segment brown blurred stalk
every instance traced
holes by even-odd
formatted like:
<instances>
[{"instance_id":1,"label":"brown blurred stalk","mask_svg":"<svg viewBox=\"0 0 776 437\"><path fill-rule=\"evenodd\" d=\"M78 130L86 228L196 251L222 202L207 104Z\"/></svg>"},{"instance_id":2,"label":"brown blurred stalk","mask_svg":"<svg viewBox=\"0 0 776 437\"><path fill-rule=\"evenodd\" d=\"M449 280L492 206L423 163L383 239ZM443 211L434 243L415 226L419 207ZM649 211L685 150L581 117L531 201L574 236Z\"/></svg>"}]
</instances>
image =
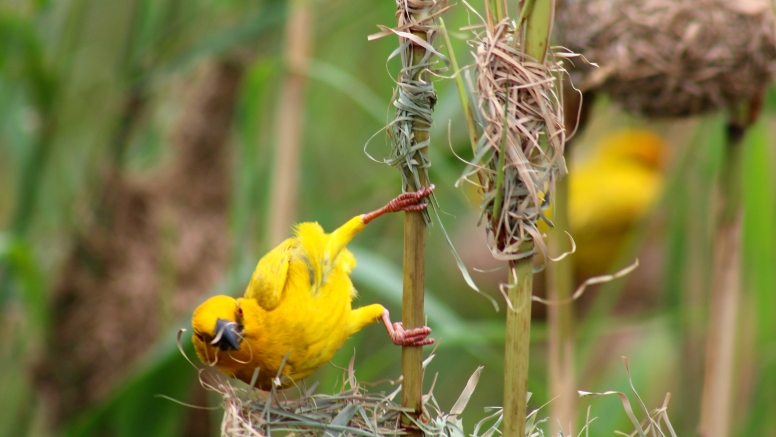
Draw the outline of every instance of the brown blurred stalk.
<instances>
[{"instance_id":1,"label":"brown blurred stalk","mask_svg":"<svg viewBox=\"0 0 776 437\"><path fill-rule=\"evenodd\" d=\"M296 217L299 180L300 176L300 153L302 137L304 130L304 105L306 85L306 75L310 46L311 13L308 0L292 0L285 32L285 73L280 92L277 125L277 141L275 147L270 205L270 214L266 241L271 247L283 241L287 236L289 227Z\"/></svg>"},{"instance_id":2,"label":"brown blurred stalk","mask_svg":"<svg viewBox=\"0 0 776 437\"><path fill-rule=\"evenodd\" d=\"M573 286L573 267L570 256L561 260L548 263L547 268L548 297L551 302L567 302L562 304L553 304L548 307L549 329L549 355L550 423L551 435L557 435L559 430L563 428L565 435L573 431L575 415L576 383L574 370L575 360L575 342L574 338L575 324L574 303L565 301L571 298ZM549 234L548 248L553 255L564 252L568 240L564 231L569 230L568 205L568 178L564 177L557 182L553 207L553 220L556 227Z\"/></svg>"},{"instance_id":3,"label":"brown blurred stalk","mask_svg":"<svg viewBox=\"0 0 776 437\"><path fill-rule=\"evenodd\" d=\"M574 302L558 305L550 305L548 309L549 335L549 383L550 435L557 435L561 429L565 429L564 435L573 433L576 411L577 388L575 370L575 313ZM551 253L557 255L567 250L568 239L564 231L570 231L569 218L569 177L564 177L556 182L556 189L553 201L553 221L555 228L548 234L548 247ZM586 125L589 113L591 93L583 96L573 88L568 76L559 79L564 81L564 127L568 137L574 133L578 136ZM573 257L566 257L561 260L547 263L547 286L549 301L565 301L571 298L574 285ZM571 139L567 139L564 151L566 162L570 156Z\"/></svg>"},{"instance_id":4,"label":"brown blurred stalk","mask_svg":"<svg viewBox=\"0 0 776 437\"><path fill-rule=\"evenodd\" d=\"M730 433L730 416L733 394L733 384L739 307L742 283L740 274L741 252L741 233L742 213L740 180L743 150L743 135L754 118L752 109L757 107L757 102L748 102L739 108L729 123L726 153L718 183L720 206L717 224L710 314L707 334L706 363L699 429L700 437L727 437Z\"/></svg>"}]
</instances>

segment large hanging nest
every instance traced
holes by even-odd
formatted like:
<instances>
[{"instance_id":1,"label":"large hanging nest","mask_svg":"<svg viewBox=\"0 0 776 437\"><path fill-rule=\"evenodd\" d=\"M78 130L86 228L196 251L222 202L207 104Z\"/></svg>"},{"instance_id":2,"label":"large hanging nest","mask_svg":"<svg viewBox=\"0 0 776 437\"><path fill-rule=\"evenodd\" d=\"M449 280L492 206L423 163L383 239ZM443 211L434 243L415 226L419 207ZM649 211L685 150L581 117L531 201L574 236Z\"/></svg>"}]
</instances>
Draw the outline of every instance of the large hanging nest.
<instances>
[{"instance_id":1,"label":"large hanging nest","mask_svg":"<svg viewBox=\"0 0 776 437\"><path fill-rule=\"evenodd\" d=\"M558 5L557 17L561 30L561 44L600 65L600 69L584 68L578 71L581 77L574 81L584 90L599 90L609 94L628 110L650 116L665 117L693 115L731 106L739 102L757 98L770 81L776 58L776 40L774 36L774 15L769 0L563 0Z\"/></svg>"}]
</instances>

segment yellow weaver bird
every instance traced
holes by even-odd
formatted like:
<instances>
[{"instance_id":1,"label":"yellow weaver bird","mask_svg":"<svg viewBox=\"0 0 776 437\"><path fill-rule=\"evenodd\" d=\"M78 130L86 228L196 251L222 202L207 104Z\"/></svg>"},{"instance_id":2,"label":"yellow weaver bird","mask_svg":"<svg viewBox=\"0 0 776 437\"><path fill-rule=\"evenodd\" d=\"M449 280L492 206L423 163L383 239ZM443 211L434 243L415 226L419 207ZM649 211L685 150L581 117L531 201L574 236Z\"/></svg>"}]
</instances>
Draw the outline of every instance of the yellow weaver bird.
<instances>
[{"instance_id":1,"label":"yellow weaver bird","mask_svg":"<svg viewBox=\"0 0 776 437\"><path fill-rule=\"evenodd\" d=\"M258 263L243 297L237 299L222 295L209 298L194 311L192 319L194 334L192 338L197 354L204 364L216 366L221 372L250 384L257 368L259 369L255 386L264 390L270 389L285 357L280 385L286 387L307 377L329 360L348 337L378 320L382 321L393 343L405 346L421 346L433 344L434 340L426 337L432 332L428 326L404 330L401 322L391 323L388 311L379 303L352 310L351 304L356 292L349 276L357 261L346 246L369 222L385 213L403 211L422 211L428 204L421 201L433 192L432 186L416 192L402 194L382 208L370 213L356 216L330 234L326 234L318 223L300 223L295 228L295 236L286 240L263 257Z\"/></svg>"},{"instance_id":2,"label":"yellow weaver bird","mask_svg":"<svg viewBox=\"0 0 776 437\"><path fill-rule=\"evenodd\" d=\"M577 245L574 263L577 276L582 279L607 273L622 247L623 242L635 224L646 216L660 195L663 185L663 163L666 152L666 145L663 139L655 133L641 129L623 129L607 136L597 144L591 156L571 165L569 176L569 220L570 232Z\"/></svg>"}]
</instances>

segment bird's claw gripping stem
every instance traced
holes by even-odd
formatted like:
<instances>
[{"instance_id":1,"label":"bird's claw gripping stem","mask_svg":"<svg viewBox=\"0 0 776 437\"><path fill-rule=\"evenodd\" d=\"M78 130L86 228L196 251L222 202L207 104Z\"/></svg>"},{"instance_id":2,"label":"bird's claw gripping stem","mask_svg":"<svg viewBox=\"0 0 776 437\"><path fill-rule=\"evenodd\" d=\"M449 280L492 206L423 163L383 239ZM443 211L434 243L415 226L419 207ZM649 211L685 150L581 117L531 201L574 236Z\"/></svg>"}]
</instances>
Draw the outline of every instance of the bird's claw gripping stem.
<instances>
[{"instance_id":1,"label":"bird's claw gripping stem","mask_svg":"<svg viewBox=\"0 0 776 437\"><path fill-rule=\"evenodd\" d=\"M362 219L365 224L386 213L403 211L410 212L415 212L424 210L429 204L421 201L433 193L435 186L431 185L427 187L424 187L417 191L404 193L391 200L386 206L370 213L362 215Z\"/></svg>"},{"instance_id":2,"label":"bird's claw gripping stem","mask_svg":"<svg viewBox=\"0 0 776 437\"><path fill-rule=\"evenodd\" d=\"M389 316L389 312L386 310L382 315L382 321L393 343L400 346L424 346L434 344L434 339L426 337L431 333L431 329L427 326L405 330L401 322L392 323Z\"/></svg>"}]
</instances>

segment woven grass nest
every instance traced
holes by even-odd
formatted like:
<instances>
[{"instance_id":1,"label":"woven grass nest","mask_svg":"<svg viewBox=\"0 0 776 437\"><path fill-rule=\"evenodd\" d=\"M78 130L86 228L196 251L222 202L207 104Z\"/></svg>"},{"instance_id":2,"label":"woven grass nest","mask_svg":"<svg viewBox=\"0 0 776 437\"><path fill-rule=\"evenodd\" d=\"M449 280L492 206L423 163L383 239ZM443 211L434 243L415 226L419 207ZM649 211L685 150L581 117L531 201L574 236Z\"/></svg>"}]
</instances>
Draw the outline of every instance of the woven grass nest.
<instances>
[{"instance_id":1,"label":"woven grass nest","mask_svg":"<svg viewBox=\"0 0 776 437\"><path fill-rule=\"evenodd\" d=\"M279 381L268 393L234 385L230 380L217 373L206 372L187 357L181 343L182 330L177 337L178 347L182 355L199 373L200 382L205 389L219 394L223 400L224 414L221 425L221 437L269 437L273 435L296 436L349 437L355 436L372 437L408 435L408 431L401 426L402 416L407 416L423 435L439 437L466 437L461 416L478 383L483 367L478 367L468 380L459 397L448 413L441 409L433 393L437 382L435 377L428 393L423 395L423 415L417 420L412 416L413 410L401 406L396 400L401 390L401 380L381 382L390 384L391 392L371 391L356 379L354 365L355 357L351 358L348 368L344 369L338 392L333 394L316 393L317 381L309 388L302 382L287 390L279 390ZM485 408L490 413L477 423L471 437L489 437L496 433L501 423L502 408ZM538 410L534 410L527 417L528 436L544 437L538 427L545 420L537 420ZM423 361L424 370L434 357L433 353ZM276 379L280 379L282 363Z\"/></svg>"},{"instance_id":2,"label":"woven grass nest","mask_svg":"<svg viewBox=\"0 0 776 437\"><path fill-rule=\"evenodd\" d=\"M600 69L578 64L576 84L584 90L598 90L609 94L628 110L649 116L666 117L693 115L733 106L737 103L758 98L771 80L776 58L776 39L774 35L774 14L771 3L766 0L560 0L557 15L561 36L560 44L598 64Z\"/></svg>"},{"instance_id":3,"label":"woven grass nest","mask_svg":"<svg viewBox=\"0 0 776 437\"><path fill-rule=\"evenodd\" d=\"M487 219L486 225L493 243L490 247L493 256L498 260L515 261L540 253L546 256L547 250L537 226L538 220L549 221L543 212L547 202L554 194L555 180L566 173L563 149L565 138L561 100L562 91L556 78L565 72L553 55L541 63L524 53L520 43L515 41L516 30L512 20L504 19L498 23L483 25L484 32L478 29L469 45L476 48L474 84L465 73L476 102L473 106L474 117L482 130L474 151L475 162L468 165L461 179L477 186L483 197L482 210ZM563 57L574 56L566 53Z\"/></svg>"}]
</instances>

